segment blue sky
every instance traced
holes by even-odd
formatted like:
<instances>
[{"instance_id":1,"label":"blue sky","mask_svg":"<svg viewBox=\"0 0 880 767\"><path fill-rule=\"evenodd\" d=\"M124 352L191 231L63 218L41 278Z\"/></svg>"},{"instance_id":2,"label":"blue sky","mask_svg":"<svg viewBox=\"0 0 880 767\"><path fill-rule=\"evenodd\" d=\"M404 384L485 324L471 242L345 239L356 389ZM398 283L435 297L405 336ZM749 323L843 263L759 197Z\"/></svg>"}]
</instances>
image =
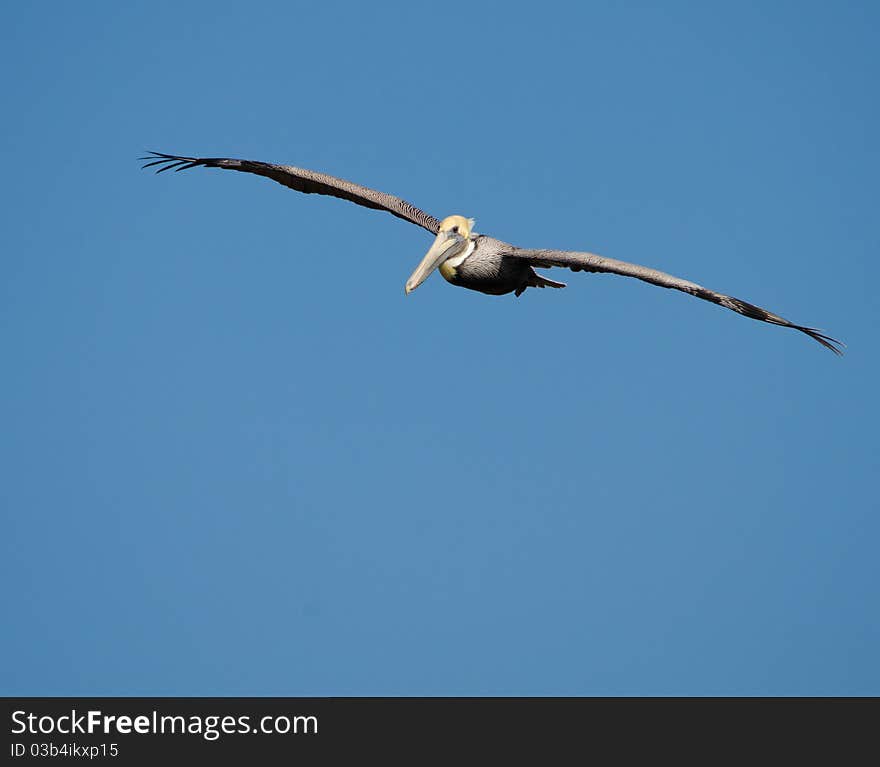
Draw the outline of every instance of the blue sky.
<instances>
[{"instance_id":1,"label":"blue sky","mask_svg":"<svg viewBox=\"0 0 880 767\"><path fill-rule=\"evenodd\" d=\"M0 693L37 695L880 694L878 516L878 91L876 3L622 3L462 4L214 3L9 5L0 26L4 113L3 249L0 294L2 515ZM496 298L448 286L437 274L408 298L402 285L432 240L418 227L337 200L297 194L262 179L217 171L148 175L135 160L147 149L292 163L398 194L437 216L475 216L478 230L522 246L585 249L663 269L823 329L849 344L841 360L798 333L754 322L690 297L614 276L555 273L569 288Z\"/></svg>"}]
</instances>

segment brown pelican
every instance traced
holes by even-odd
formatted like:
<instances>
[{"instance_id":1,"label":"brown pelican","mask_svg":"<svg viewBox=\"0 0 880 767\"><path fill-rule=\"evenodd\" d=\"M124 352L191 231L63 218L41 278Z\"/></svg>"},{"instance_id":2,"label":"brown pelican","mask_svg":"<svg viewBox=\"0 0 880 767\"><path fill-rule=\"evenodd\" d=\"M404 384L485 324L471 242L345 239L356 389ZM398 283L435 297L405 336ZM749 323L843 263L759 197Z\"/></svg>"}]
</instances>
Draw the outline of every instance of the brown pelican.
<instances>
[{"instance_id":1,"label":"brown pelican","mask_svg":"<svg viewBox=\"0 0 880 767\"><path fill-rule=\"evenodd\" d=\"M528 288L563 288L566 284L551 280L537 273L534 268L565 267L573 271L609 273L636 278L661 287L678 290L722 306L750 318L801 331L838 355L842 353L842 343L813 328L795 324L760 307L657 270L585 252L520 248L474 231L474 220L454 214L440 221L402 199L329 175L295 167L248 160L225 158L197 158L150 152L143 168L158 166L157 173L172 169L179 171L199 166L234 170L264 176L300 192L333 196L370 208L386 211L397 217L422 227L436 236L433 244L405 284L406 294L412 292L436 269L451 284L494 295L513 293L518 297Z\"/></svg>"}]
</instances>

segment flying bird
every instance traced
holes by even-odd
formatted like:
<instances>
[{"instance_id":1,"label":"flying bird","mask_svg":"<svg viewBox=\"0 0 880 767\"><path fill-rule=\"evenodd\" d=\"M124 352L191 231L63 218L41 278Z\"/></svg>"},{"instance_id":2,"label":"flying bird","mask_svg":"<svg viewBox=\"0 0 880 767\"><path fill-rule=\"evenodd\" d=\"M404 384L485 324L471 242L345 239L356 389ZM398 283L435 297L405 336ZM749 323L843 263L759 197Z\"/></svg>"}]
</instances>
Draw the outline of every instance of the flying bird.
<instances>
[{"instance_id":1,"label":"flying bird","mask_svg":"<svg viewBox=\"0 0 880 767\"><path fill-rule=\"evenodd\" d=\"M714 303L750 318L800 331L836 354L841 355L843 344L814 328L798 325L757 306L654 269L585 252L544 249L524 249L476 232L473 219L455 214L439 220L400 198L325 174L300 168L257 161L227 158L197 158L150 152L143 168L157 166L157 173L173 169L179 171L197 167L229 169L267 177L301 193L333 196L369 208L386 211L399 218L422 227L435 236L434 242L405 284L405 293L410 294L436 269L451 284L493 295L515 294L518 298L528 288L562 288L566 285L536 273L535 268L565 267L574 272L610 273L635 278L662 287L677 290Z\"/></svg>"}]
</instances>

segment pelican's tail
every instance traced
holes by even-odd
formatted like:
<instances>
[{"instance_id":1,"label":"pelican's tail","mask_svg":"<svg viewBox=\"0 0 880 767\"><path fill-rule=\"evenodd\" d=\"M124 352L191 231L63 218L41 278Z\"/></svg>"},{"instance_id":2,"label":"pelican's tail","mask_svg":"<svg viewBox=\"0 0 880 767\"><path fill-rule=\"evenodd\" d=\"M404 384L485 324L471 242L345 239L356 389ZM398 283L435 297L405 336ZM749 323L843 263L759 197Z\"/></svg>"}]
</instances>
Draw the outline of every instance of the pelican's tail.
<instances>
[{"instance_id":1,"label":"pelican's tail","mask_svg":"<svg viewBox=\"0 0 880 767\"><path fill-rule=\"evenodd\" d=\"M547 287L556 288L562 288L567 287L565 283L555 281L541 275L533 271L532 272L527 283L515 291L515 294L518 298L528 287L543 288Z\"/></svg>"}]
</instances>

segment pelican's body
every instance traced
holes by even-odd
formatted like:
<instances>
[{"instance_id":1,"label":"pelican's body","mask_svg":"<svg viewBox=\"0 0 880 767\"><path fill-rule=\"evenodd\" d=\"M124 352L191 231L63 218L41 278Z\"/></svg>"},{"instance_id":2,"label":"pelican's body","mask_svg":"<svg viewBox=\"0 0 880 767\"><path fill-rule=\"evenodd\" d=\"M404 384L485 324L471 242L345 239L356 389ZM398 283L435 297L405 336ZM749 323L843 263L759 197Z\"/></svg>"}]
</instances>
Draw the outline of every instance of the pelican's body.
<instances>
[{"instance_id":1,"label":"pelican's body","mask_svg":"<svg viewBox=\"0 0 880 767\"><path fill-rule=\"evenodd\" d=\"M680 291L714 303L750 318L800 331L837 354L841 354L841 343L813 328L795 324L762 308L658 270L585 252L520 248L494 238L478 234L473 229L474 221L457 214L440 221L402 199L329 175L290 166L227 158L198 158L152 153L146 166L159 165L158 173L172 168L178 171L198 166L228 169L264 176L300 192L333 196L370 208L386 211L399 218L420 226L435 235L434 243L405 284L406 293L412 292L436 269L451 284L492 295L514 294L519 297L529 287L564 288L564 284L539 275L534 268L564 267L576 272L609 273L632 277L655 285Z\"/></svg>"},{"instance_id":2,"label":"pelican's body","mask_svg":"<svg viewBox=\"0 0 880 767\"><path fill-rule=\"evenodd\" d=\"M535 274L531 268L524 264L505 257L502 252L504 243L485 236L477 236L471 242L471 247L467 253L460 256L461 260L451 259L443 262L438 268L444 279L451 284L482 292L491 295L504 295L517 289L526 282L530 273Z\"/></svg>"},{"instance_id":3,"label":"pelican's body","mask_svg":"<svg viewBox=\"0 0 880 767\"><path fill-rule=\"evenodd\" d=\"M564 284L550 280L540 275L525 261L514 256L516 247L486 235L474 235L470 241L470 248L458 258L449 259L440 264L438 269L445 280L451 284L491 295L504 295L512 292L519 296L529 287L564 287Z\"/></svg>"}]
</instances>

